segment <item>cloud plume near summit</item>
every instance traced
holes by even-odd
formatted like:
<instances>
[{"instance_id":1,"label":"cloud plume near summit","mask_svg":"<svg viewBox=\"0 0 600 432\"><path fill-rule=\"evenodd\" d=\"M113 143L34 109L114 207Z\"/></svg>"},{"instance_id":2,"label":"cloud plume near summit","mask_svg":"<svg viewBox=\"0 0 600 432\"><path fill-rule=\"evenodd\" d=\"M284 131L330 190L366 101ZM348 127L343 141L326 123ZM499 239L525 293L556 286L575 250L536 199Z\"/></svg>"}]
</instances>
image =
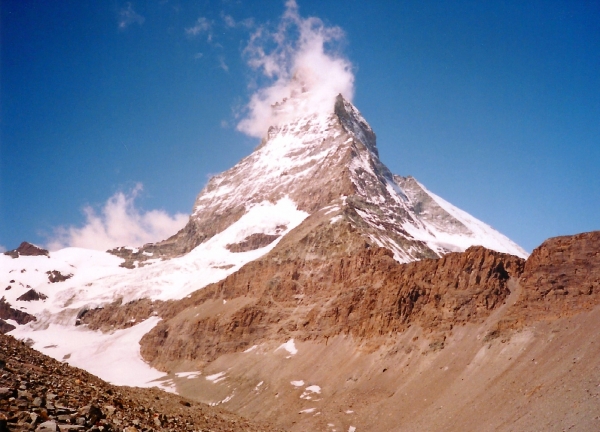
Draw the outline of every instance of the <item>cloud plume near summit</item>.
<instances>
[{"instance_id":1,"label":"cloud plume near summit","mask_svg":"<svg viewBox=\"0 0 600 432\"><path fill-rule=\"evenodd\" d=\"M337 26L328 27L317 17L301 18L296 0L287 0L286 9L276 29L272 32L265 26L259 27L252 35L244 53L250 66L260 73L266 84L255 91L246 107L246 115L238 124L237 129L245 134L256 137L263 137L270 126L276 126L299 116L311 114L327 114L332 112L335 98L340 93L348 100L352 100L354 92L354 77L351 63L335 49L345 36L343 30Z\"/></svg>"}]
</instances>

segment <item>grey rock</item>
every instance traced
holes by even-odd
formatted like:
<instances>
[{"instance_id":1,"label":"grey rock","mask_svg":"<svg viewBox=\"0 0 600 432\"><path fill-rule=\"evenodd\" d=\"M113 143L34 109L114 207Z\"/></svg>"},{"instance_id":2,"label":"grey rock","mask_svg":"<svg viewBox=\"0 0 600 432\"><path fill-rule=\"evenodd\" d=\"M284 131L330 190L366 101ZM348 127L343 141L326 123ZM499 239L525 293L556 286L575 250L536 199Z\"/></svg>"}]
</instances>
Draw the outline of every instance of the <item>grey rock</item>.
<instances>
[{"instance_id":1,"label":"grey rock","mask_svg":"<svg viewBox=\"0 0 600 432\"><path fill-rule=\"evenodd\" d=\"M36 432L56 432L57 430L57 423L51 420L50 420L40 424L36 429Z\"/></svg>"},{"instance_id":2,"label":"grey rock","mask_svg":"<svg viewBox=\"0 0 600 432\"><path fill-rule=\"evenodd\" d=\"M31 393L25 390L18 390L18 398L21 399L28 399L32 397Z\"/></svg>"},{"instance_id":3,"label":"grey rock","mask_svg":"<svg viewBox=\"0 0 600 432\"><path fill-rule=\"evenodd\" d=\"M0 399L6 399L12 396L13 392L13 390L9 388L5 387L1 387L0 390Z\"/></svg>"}]
</instances>

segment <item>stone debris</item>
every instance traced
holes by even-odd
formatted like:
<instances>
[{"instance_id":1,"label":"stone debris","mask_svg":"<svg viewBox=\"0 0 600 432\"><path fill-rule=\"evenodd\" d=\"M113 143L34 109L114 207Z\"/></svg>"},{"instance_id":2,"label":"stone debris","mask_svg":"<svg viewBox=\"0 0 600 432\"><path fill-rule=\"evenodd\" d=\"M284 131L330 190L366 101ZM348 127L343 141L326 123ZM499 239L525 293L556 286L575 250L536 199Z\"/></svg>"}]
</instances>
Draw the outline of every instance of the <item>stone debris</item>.
<instances>
[{"instance_id":1,"label":"stone debris","mask_svg":"<svg viewBox=\"0 0 600 432\"><path fill-rule=\"evenodd\" d=\"M173 395L155 388L147 389L113 386L82 370L57 361L38 352L10 336L0 334L0 432L12 431L59 432L76 431L103 432L182 431L274 431L270 426L253 424L236 415Z\"/></svg>"}]
</instances>

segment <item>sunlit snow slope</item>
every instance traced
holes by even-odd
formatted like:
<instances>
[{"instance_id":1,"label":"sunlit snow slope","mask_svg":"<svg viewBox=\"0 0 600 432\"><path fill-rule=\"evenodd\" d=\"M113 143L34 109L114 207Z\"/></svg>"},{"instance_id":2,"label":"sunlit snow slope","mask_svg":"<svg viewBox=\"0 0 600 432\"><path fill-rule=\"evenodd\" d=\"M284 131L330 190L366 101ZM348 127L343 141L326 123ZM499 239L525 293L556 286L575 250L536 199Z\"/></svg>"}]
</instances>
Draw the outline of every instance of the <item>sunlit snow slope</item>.
<instances>
[{"instance_id":1,"label":"sunlit snow slope","mask_svg":"<svg viewBox=\"0 0 600 432\"><path fill-rule=\"evenodd\" d=\"M159 321L155 318L127 329L118 331L108 335L74 326L79 311L96 307L121 299L124 303L143 298L155 300L179 299L238 270L241 266L264 255L277 244L279 238L264 247L245 252L231 252L226 246L244 240L248 235L258 233L284 235L303 221L307 214L301 211L286 197L274 204L266 202L251 207L246 214L233 224L184 256L165 261L157 260L146 261L142 267L127 269L119 266L123 260L109 253L76 248L68 248L50 253L50 256L21 256L16 259L6 255L0 255L0 286L11 288L3 292L6 301L14 308L36 316L37 320L22 326L13 321L7 321L18 327L9 334L33 340L35 348L58 359L65 359L74 365L88 370L113 383L131 385L145 385L159 373L150 369L142 360L134 344ZM17 299L31 288L47 298L42 300L26 301ZM64 281L51 283L47 272L55 271L70 278ZM124 365L119 368L103 368L101 362ZM129 373L130 367L125 365L137 365L135 374Z\"/></svg>"}]
</instances>

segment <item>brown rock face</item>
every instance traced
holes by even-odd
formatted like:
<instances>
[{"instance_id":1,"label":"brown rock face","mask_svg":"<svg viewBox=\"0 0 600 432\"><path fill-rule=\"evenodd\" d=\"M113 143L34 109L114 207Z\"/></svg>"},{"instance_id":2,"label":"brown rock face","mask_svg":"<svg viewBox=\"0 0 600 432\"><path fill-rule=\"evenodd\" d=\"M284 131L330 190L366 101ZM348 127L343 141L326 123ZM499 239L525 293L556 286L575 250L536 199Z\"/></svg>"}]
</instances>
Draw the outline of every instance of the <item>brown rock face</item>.
<instances>
[{"instance_id":1,"label":"brown rock face","mask_svg":"<svg viewBox=\"0 0 600 432\"><path fill-rule=\"evenodd\" d=\"M18 248L5 252L3 253L13 258L17 258L20 256L37 256L42 255L49 256L49 251L39 247L27 242L22 242Z\"/></svg>"},{"instance_id":2,"label":"brown rock face","mask_svg":"<svg viewBox=\"0 0 600 432\"><path fill-rule=\"evenodd\" d=\"M298 239L285 239L266 257L248 264L225 280L207 287L188 298L165 305L162 316L166 319L142 339L142 355L160 368L178 359L209 361L224 353L239 351L268 338L326 339L343 333L364 340L390 336L416 323L432 331L450 330L453 325L469 322L478 322L488 316L509 295L508 280L519 276L525 262L520 258L491 251L481 247L473 247L462 253L453 253L436 260L425 260L408 264L398 264L387 249L368 246L349 223L345 229L333 229L328 222L299 240L294 249L288 245ZM350 245L354 245L349 251L343 250Z\"/></svg>"},{"instance_id":3,"label":"brown rock face","mask_svg":"<svg viewBox=\"0 0 600 432\"><path fill-rule=\"evenodd\" d=\"M87 309L83 309L78 313L75 325L86 325L93 330L100 330L104 332L119 329L129 328L157 313L163 303L159 301L153 301L146 299L143 299L123 304L121 300L105 305L101 308Z\"/></svg>"},{"instance_id":4,"label":"brown rock face","mask_svg":"<svg viewBox=\"0 0 600 432\"><path fill-rule=\"evenodd\" d=\"M533 322L542 319L552 319L563 316L569 316L585 310L589 310L600 303L600 230L571 236L564 236L549 239L533 251L526 263L520 281L523 292L521 297L504 322L509 327L521 323Z\"/></svg>"}]
</instances>

